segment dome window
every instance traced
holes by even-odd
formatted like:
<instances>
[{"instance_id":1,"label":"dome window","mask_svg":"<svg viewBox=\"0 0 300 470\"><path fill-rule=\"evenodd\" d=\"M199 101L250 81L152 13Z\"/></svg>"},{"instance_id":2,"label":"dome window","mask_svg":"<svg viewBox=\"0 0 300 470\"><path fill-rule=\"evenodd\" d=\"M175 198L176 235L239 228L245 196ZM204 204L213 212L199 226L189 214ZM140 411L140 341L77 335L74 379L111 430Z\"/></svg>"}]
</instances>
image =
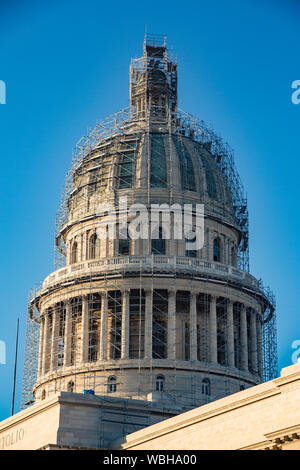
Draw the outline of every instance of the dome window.
<instances>
[{"instance_id":1,"label":"dome window","mask_svg":"<svg viewBox=\"0 0 300 470\"><path fill-rule=\"evenodd\" d=\"M117 389L116 377L112 376L111 375L108 379L107 385L107 389L108 393L114 393L118 390Z\"/></svg>"},{"instance_id":2,"label":"dome window","mask_svg":"<svg viewBox=\"0 0 300 470\"><path fill-rule=\"evenodd\" d=\"M77 263L78 259L78 246L76 241L75 241L72 246L71 255L71 264Z\"/></svg>"},{"instance_id":3,"label":"dome window","mask_svg":"<svg viewBox=\"0 0 300 470\"><path fill-rule=\"evenodd\" d=\"M131 240L128 231L128 229L122 229L122 227L119 231L119 251L118 249L119 255L125 256L130 255L130 242Z\"/></svg>"},{"instance_id":4,"label":"dome window","mask_svg":"<svg viewBox=\"0 0 300 470\"><path fill-rule=\"evenodd\" d=\"M166 253L166 240L165 240L162 227L158 227L160 228L158 230L154 230L151 235L151 245L152 251L151 249L152 254L157 255L165 255Z\"/></svg>"},{"instance_id":5,"label":"dome window","mask_svg":"<svg viewBox=\"0 0 300 470\"><path fill-rule=\"evenodd\" d=\"M68 392L73 393L74 391L74 383L75 382L72 381L68 382L67 389Z\"/></svg>"},{"instance_id":6,"label":"dome window","mask_svg":"<svg viewBox=\"0 0 300 470\"><path fill-rule=\"evenodd\" d=\"M185 256L195 258L197 257L197 250L191 249L187 249L187 246L189 246L189 244L195 243L196 245L196 236L194 232L189 232L186 237L185 240L185 245L186 247L185 252Z\"/></svg>"},{"instance_id":7,"label":"dome window","mask_svg":"<svg viewBox=\"0 0 300 470\"><path fill-rule=\"evenodd\" d=\"M165 391L164 390L164 385L165 379L163 375L158 375L156 378L156 391L161 392Z\"/></svg>"},{"instance_id":8,"label":"dome window","mask_svg":"<svg viewBox=\"0 0 300 470\"><path fill-rule=\"evenodd\" d=\"M95 259L100 257L100 241L96 233L92 235L89 240L89 259Z\"/></svg>"},{"instance_id":9,"label":"dome window","mask_svg":"<svg viewBox=\"0 0 300 470\"><path fill-rule=\"evenodd\" d=\"M202 380L202 394L205 395L209 396L211 392L210 389L210 382L208 378L206 378Z\"/></svg>"},{"instance_id":10,"label":"dome window","mask_svg":"<svg viewBox=\"0 0 300 470\"><path fill-rule=\"evenodd\" d=\"M221 245L220 240L219 238L215 238L213 244L213 260L217 262L221 262Z\"/></svg>"}]
</instances>

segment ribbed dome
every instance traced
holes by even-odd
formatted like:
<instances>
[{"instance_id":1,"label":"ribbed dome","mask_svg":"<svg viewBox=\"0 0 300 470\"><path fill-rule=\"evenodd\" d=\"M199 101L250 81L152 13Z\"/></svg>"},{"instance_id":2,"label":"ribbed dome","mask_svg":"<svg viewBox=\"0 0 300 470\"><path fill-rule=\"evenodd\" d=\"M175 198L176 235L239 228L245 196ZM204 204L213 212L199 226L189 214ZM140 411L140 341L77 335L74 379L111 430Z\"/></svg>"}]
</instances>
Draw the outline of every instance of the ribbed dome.
<instances>
[{"instance_id":1,"label":"ribbed dome","mask_svg":"<svg viewBox=\"0 0 300 470\"><path fill-rule=\"evenodd\" d=\"M165 195L170 201L170 194L173 201L188 202L202 203L222 208L223 215L234 217L231 194L224 176L218 168L212 155L202 145L190 138L182 136L178 133L169 134L168 132L154 131L148 132L141 131L113 137L103 142L87 155L78 169L74 181L77 190L72 194L72 199L87 187L88 197L103 198L110 191L120 193L124 190L138 193L148 191L152 200L159 191L160 198Z\"/></svg>"},{"instance_id":2,"label":"ribbed dome","mask_svg":"<svg viewBox=\"0 0 300 470\"><path fill-rule=\"evenodd\" d=\"M218 168L211 154L197 142L189 138L178 135L159 132L151 132L147 134L142 132L138 134L131 134L120 136L118 145L115 138L105 142L94 150L91 154L86 157L77 173L77 187L87 182L82 180L85 173L89 175L87 184L92 184L95 192L109 191L109 174L114 176L114 182L113 189L123 189L152 188L171 189L181 192L187 193L203 202L208 198L225 205L231 205L231 195L224 177Z\"/></svg>"}]
</instances>

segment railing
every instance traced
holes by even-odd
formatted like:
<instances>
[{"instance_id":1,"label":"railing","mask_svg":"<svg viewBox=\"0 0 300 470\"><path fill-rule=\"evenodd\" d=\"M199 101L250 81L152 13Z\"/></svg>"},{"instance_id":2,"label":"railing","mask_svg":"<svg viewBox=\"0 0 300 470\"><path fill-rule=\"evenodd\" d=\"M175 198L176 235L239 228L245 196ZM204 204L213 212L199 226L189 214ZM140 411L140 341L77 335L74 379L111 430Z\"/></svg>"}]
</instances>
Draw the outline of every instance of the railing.
<instances>
[{"instance_id":1,"label":"railing","mask_svg":"<svg viewBox=\"0 0 300 470\"><path fill-rule=\"evenodd\" d=\"M183 257L156 255L147 255L145 256L120 256L111 258L88 260L67 266L56 271L49 275L43 282L43 289L48 288L58 283L86 274L94 275L98 273L110 272L119 267L130 270L136 269L138 264L141 271L148 271L152 269L161 269L165 271L186 270L196 273L204 273L208 275L217 274L218 276L229 277L233 279L243 281L247 284L256 289L260 288L259 282L252 276L246 272L229 265L198 259Z\"/></svg>"}]
</instances>

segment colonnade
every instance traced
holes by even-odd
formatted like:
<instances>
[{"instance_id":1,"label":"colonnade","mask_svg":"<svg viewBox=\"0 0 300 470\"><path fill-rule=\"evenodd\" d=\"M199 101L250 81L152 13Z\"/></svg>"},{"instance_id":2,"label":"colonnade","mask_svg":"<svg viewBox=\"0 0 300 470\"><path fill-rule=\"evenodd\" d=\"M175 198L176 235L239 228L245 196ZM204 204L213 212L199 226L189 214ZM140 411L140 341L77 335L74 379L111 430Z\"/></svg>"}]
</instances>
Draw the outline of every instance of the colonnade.
<instances>
[{"instance_id":1,"label":"colonnade","mask_svg":"<svg viewBox=\"0 0 300 470\"><path fill-rule=\"evenodd\" d=\"M263 371L262 356L262 332L261 315L252 303L246 304L238 303L231 299L207 294L207 329L205 333L208 350L206 361L216 365L218 364L228 367L234 367L262 376ZM77 329L74 333L72 306L72 299L68 299L58 304L60 308L48 308L43 311L40 318L40 335L38 376L40 376L60 366L66 366L82 364L91 361L89 356L91 323L89 296L83 295L78 297L81 306L79 315L77 319ZM94 336L94 346L97 350L96 360L105 361L113 359L111 355L109 342L114 340L119 348L119 354L113 358L125 360L130 358L130 289L120 291L120 311L118 325L109 323L109 316L111 312L108 305L109 291L97 292L101 299L101 308L99 312L99 326ZM178 331L178 317L180 313L176 307L176 296L179 291L170 288L167 292L167 311L165 315L165 339L166 343L164 359L171 361L182 360L188 360L194 363L199 359L199 313L197 309L197 296L202 293L195 291L186 292L189 298L188 311L184 320L188 323L188 359L178 356L178 345L182 332ZM143 289L144 302L142 339L143 343L141 359L153 359L153 353L153 289ZM218 302L220 298L225 306L223 316L220 321ZM223 346L224 361L220 360L220 351ZM74 355L74 334L77 338L76 351ZM112 328L118 331L112 336Z\"/></svg>"}]
</instances>

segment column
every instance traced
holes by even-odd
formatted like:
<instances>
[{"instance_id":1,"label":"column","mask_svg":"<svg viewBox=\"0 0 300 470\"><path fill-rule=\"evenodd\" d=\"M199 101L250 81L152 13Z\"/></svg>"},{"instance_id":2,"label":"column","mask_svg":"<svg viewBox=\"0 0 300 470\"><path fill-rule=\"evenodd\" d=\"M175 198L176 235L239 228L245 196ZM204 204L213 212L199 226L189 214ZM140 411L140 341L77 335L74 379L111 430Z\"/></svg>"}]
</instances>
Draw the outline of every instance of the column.
<instances>
[{"instance_id":1,"label":"column","mask_svg":"<svg viewBox=\"0 0 300 470\"><path fill-rule=\"evenodd\" d=\"M174 289L168 291L168 337L168 359L173 360L177 359L176 358L176 290L172 290Z\"/></svg>"},{"instance_id":2,"label":"column","mask_svg":"<svg viewBox=\"0 0 300 470\"><path fill-rule=\"evenodd\" d=\"M217 355L217 324L216 303L216 298L215 296L211 296L210 303L210 362L216 363L218 362Z\"/></svg>"},{"instance_id":3,"label":"column","mask_svg":"<svg viewBox=\"0 0 300 470\"><path fill-rule=\"evenodd\" d=\"M45 316L41 315L39 321L40 325L39 330L39 351L38 370L38 377L42 375L43 365L43 350L44 330L44 317Z\"/></svg>"},{"instance_id":4,"label":"column","mask_svg":"<svg viewBox=\"0 0 300 470\"><path fill-rule=\"evenodd\" d=\"M121 359L125 359L129 358L129 318L130 312L129 308L130 294L130 290L126 290L122 292L122 316L121 339Z\"/></svg>"},{"instance_id":5,"label":"column","mask_svg":"<svg viewBox=\"0 0 300 470\"><path fill-rule=\"evenodd\" d=\"M152 333L153 311L153 298L152 291L153 290L149 289L145 291L146 298L145 301L145 353L144 357L150 359L148 358L152 358Z\"/></svg>"},{"instance_id":6,"label":"column","mask_svg":"<svg viewBox=\"0 0 300 470\"><path fill-rule=\"evenodd\" d=\"M67 300L66 303L65 321L64 342L64 366L66 366L70 365L71 359L71 350L72 328L72 309L71 305L70 300Z\"/></svg>"},{"instance_id":7,"label":"column","mask_svg":"<svg viewBox=\"0 0 300 470\"><path fill-rule=\"evenodd\" d=\"M66 264L69 265L71 264L71 243L72 242L68 241L66 243Z\"/></svg>"},{"instance_id":8,"label":"column","mask_svg":"<svg viewBox=\"0 0 300 470\"><path fill-rule=\"evenodd\" d=\"M210 233L208 229L206 231L206 238L205 243L206 241L206 247L204 259L205 257L208 261L211 260L210 253Z\"/></svg>"},{"instance_id":9,"label":"column","mask_svg":"<svg viewBox=\"0 0 300 470\"><path fill-rule=\"evenodd\" d=\"M44 323L43 344L43 357L42 364L43 362L42 369L42 374L44 374L47 372L49 361L49 347L50 343L49 332L49 317L48 310L46 310L44 316Z\"/></svg>"},{"instance_id":10,"label":"column","mask_svg":"<svg viewBox=\"0 0 300 470\"><path fill-rule=\"evenodd\" d=\"M240 342L241 352L240 350L241 358L241 369L247 371L248 369L248 347L247 326L247 314L245 305L241 305L240 318Z\"/></svg>"},{"instance_id":11,"label":"column","mask_svg":"<svg viewBox=\"0 0 300 470\"><path fill-rule=\"evenodd\" d=\"M108 301L107 292L103 292L101 298L101 321L100 342L100 360L106 361L107 357L107 332L108 310Z\"/></svg>"},{"instance_id":12,"label":"column","mask_svg":"<svg viewBox=\"0 0 300 470\"><path fill-rule=\"evenodd\" d=\"M57 307L54 306L53 310L52 319L52 328L51 349L51 356L50 369L52 370L56 369L57 365L58 340L58 331L59 325L60 313L61 312L57 311Z\"/></svg>"},{"instance_id":13,"label":"column","mask_svg":"<svg viewBox=\"0 0 300 470\"><path fill-rule=\"evenodd\" d=\"M82 299L82 331L81 352L81 362L87 362L88 360L88 356L89 334L89 300L88 296L83 296Z\"/></svg>"},{"instance_id":14,"label":"column","mask_svg":"<svg viewBox=\"0 0 300 470\"><path fill-rule=\"evenodd\" d=\"M196 361L197 359L197 295L195 292L191 292L190 303L190 360L192 361Z\"/></svg>"},{"instance_id":15,"label":"column","mask_svg":"<svg viewBox=\"0 0 300 470\"><path fill-rule=\"evenodd\" d=\"M251 363L253 372L257 372L258 368L257 367L257 338L256 317L256 311L252 309L251 308L250 327L250 331L251 349L250 347L251 355Z\"/></svg>"},{"instance_id":16,"label":"column","mask_svg":"<svg viewBox=\"0 0 300 470\"><path fill-rule=\"evenodd\" d=\"M80 237L80 260L78 261L82 262L83 260L84 245L83 240L83 234L81 234Z\"/></svg>"},{"instance_id":17,"label":"column","mask_svg":"<svg viewBox=\"0 0 300 470\"><path fill-rule=\"evenodd\" d=\"M222 254L222 248L221 251L221 262L223 262L223 264L228 264L227 257L227 240L224 234L221 238L223 247L223 257Z\"/></svg>"},{"instance_id":18,"label":"column","mask_svg":"<svg viewBox=\"0 0 300 470\"><path fill-rule=\"evenodd\" d=\"M86 261L88 259L87 250L88 250L87 241L88 238L87 237L88 232L86 230L83 234L83 240L82 257L82 261Z\"/></svg>"},{"instance_id":19,"label":"column","mask_svg":"<svg viewBox=\"0 0 300 470\"><path fill-rule=\"evenodd\" d=\"M229 300L227 304L227 322L226 326L227 346L227 362L228 366L233 367L235 366L234 347L234 331L233 310L233 305L232 301Z\"/></svg>"},{"instance_id":20,"label":"column","mask_svg":"<svg viewBox=\"0 0 300 470\"><path fill-rule=\"evenodd\" d=\"M257 317L257 344L258 364L258 372L260 377L263 378L263 364L262 337L262 330L261 315L258 314Z\"/></svg>"}]
</instances>

